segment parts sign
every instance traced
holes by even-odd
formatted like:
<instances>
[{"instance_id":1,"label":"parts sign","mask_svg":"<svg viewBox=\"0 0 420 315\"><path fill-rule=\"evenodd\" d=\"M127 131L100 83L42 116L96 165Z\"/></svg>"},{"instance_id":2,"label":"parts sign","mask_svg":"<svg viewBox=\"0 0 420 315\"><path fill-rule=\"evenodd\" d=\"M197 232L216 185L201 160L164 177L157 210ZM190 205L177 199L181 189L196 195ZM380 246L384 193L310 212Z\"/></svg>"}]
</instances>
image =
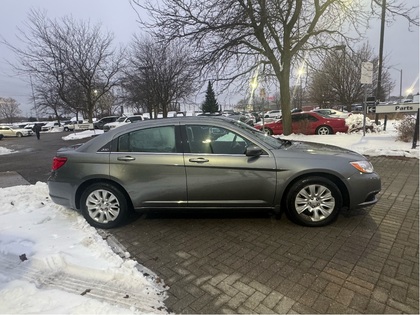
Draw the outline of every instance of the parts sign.
<instances>
[{"instance_id":1,"label":"parts sign","mask_svg":"<svg viewBox=\"0 0 420 315\"><path fill-rule=\"evenodd\" d=\"M376 106L376 113L394 113L398 112L407 113L411 113L416 112L419 108L419 103L401 103L403 104L384 105L380 105Z\"/></svg>"}]
</instances>

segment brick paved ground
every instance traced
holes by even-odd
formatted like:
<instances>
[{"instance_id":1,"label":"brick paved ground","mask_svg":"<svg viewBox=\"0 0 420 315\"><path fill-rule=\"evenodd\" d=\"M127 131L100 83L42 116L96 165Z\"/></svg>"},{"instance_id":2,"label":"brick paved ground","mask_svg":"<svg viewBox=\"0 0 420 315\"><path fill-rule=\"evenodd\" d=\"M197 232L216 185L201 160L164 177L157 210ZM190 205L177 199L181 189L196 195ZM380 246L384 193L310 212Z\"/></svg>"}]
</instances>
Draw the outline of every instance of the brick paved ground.
<instances>
[{"instance_id":1,"label":"brick paved ground","mask_svg":"<svg viewBox=\"0 0 420 315\"><path fill-rule=\"evenodd\" d=\"M268 213L246 212L208 212L199 214L192 212L149 212L128 225L111 231L138 262L152 270L161 277L169 287L166 306L175 313L369 313L419 313L419 165L417 159L375 157L370 159L382 178L383 189L378 203L371 208L342 214L334 224L323 228L307 228L292 224L285 216L278 220Z\"/></svg>"}]
</instances>

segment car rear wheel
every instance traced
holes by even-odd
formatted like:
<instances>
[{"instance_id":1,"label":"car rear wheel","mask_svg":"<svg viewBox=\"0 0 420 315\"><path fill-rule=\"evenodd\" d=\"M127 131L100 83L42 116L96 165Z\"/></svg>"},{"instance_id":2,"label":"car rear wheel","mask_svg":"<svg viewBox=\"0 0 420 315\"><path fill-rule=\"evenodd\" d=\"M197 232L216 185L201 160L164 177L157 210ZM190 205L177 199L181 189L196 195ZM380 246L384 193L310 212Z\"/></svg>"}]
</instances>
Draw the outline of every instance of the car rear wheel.
<instances>
[{"instance_id":1,"label":"car rear wheel","mask_svg":"<svg viewBox=\"0 0 420 315\"><path fill-rule=\"evenodd\" d=\"M292 220L300 224L308 226L323 226L333 222L336 218L342 206L342 196L340 191L334 183L328 179L323 177L314 176L312 177L308 177L293 184L289 191L287 198L287 207L288 213Z\"/></svg>"},{"instance_id":2,"label":"car rear wheel","mask_svg":"<svg viewBox=\"0 0 420 315\"><path fill-rule=\"evenodd\" d=\"M332 131L330 127L326 126L321 126L317 128L316 133L319 135L325 135L332 134Z\"/></svg>"},{"instance_id":3,"label":"car rear wheel","mask_svg":"<svg viewBox=\"0 0 420 315\"><path fill-rule=\"evenodd\" d=\"M81 197L81 211L88 223L95 227L105 229L117 226L123 222L127 217L129 210L127 201L123 193L119 189L112 185L105 183L98 183L90 186L84 191Z\"/></svg>"}]
</instances>

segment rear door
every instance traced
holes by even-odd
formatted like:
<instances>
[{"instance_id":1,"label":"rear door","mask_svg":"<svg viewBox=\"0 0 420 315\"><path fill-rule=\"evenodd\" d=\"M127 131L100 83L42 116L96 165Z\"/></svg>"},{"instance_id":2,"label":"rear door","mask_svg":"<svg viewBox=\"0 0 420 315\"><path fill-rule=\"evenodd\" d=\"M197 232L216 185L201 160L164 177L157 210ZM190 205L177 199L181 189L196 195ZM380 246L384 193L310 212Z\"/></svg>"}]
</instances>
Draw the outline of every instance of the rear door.
<instances>
[{"instance_id":1,"label":"rear door","mask_svg":"<svg viewBox=\"0 0 420 315\"><path fill-rule=\"evenodd\" d=\"M179 129L176 125L169 125L165 126L153 127L139 129L127 133L120 136L114 140L114 148L110 155L110 176L119 182L125 187L133 202L134 208L151 207L173 207L186 206L187 202L186 180L183 155L180 142Z\"/></svg>"},{"instance_id":2,"label":"rear door","mask_svg":"<svg viewBox=\"0 0 420 315\"><path fill-rule=\"evenodd\" d=\"M192 207L271 207L274 199L276 186L276 172L275 161L269 151L258 157L248 157L245 153L247 146L254 145L245 135L224 127L208 124L186 124L182 129L182 133L185 145L184 159L187 179L188 205Z\"/></svg>"}]
</instances>

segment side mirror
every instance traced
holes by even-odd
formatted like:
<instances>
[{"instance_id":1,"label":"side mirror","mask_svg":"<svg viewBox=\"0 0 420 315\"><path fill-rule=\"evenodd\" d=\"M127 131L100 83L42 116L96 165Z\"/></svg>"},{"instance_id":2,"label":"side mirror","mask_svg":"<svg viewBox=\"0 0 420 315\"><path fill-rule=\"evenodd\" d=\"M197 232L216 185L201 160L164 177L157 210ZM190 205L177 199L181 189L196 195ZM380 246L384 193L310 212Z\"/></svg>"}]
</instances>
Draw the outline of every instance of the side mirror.
<instances>
[{"instance_id":1,"label":"side mirror","mask_svg":"<svg viewBox=\"0 0 420 315\"><path fill-rule=\"evenodd\" d=\"M263 150L260 147L256 146L248 146L246 150L246 156L256 157L261 155L263 154Z\"/></svg>"}]
</instances>

